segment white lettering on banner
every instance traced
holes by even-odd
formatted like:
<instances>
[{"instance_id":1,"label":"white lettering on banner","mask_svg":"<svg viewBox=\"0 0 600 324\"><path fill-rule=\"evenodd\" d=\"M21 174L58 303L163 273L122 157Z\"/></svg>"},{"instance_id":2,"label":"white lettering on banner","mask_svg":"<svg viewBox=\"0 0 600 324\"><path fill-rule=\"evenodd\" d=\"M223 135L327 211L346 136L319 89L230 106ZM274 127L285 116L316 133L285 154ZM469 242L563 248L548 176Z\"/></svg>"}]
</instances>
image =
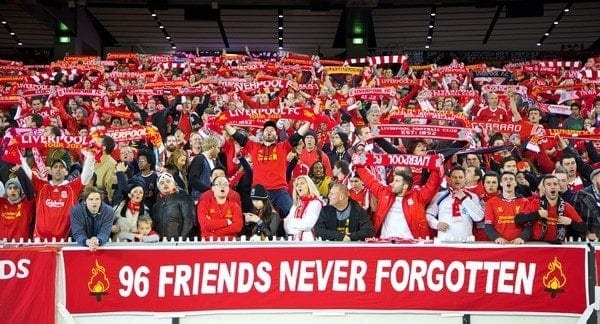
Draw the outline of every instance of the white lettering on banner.
<instances>
[{"instance_id":1,"label":"white lettering on banner","mask_svg":"<svg viewBox=\"0 0 600 324\"><path fill-rule=\"evenodd\" d=\"M392 260L378 260L376 270L374 292L381 292L385 283L388 282L395 291L424 291L429 290L438 292L445 288L452 292L458 292L464 289L466 280L467 292L472 293L476 291L477 277L485 275L485 293L489 294L498 293L523 294L532 295L536 264L510 261L468 261L464 262L454 261L446 266L441 260L433 260L429 262L422 260L395 260L392 264Z\"/></svg>"},{"instance_id":2,"label":"white lettering on banner","mask_svg":"<svg viewBox=\"0 0 600 324\"><path fill-rule=\"evenodd\" d=\"M314 282L316 278L317 291L326 291L329 284L332 291L366 291L366 286L364 278L367 270L367 265L365 261L359 260L328 260L324 268L322 260L296 260L291 264L287 261L282 261L280 265L280 270L279 291L283 292L288 290L293 291L308 292L315 291ZM350 270L347 269L350 262Z\"/></svg>"},{"instance_id":3,"label":"white lettering on banner","mask_svg":"<svg viewBox=\"0 0 600 324\"><path fill-rule=\"evenodd\" d=\"M33 144L37 143L46 144L55 144L64 143L68 145L80 145L85 146L90 144L86 137L78 136L39 136L27 134L23 134L21 138L23 144Z\"/></svg>"},{"instance_id":4,"label":"white lettering on banner","mask_svg":"<svg viewBox=\"0 0 600 324\"><path fill-rule=\"evenodd\" d=\"M472 123L472 126L476 126L485 129L489 130L496 129L500 132L506 132L517 133L521 131L522 130L522 126L521 124L509 123L501 123L488 122L484 123Z\"/></svg>"},{"instance_id":5,"label":"white lettering on banner","mask_svg":"<svg viewBox=\"0 0 600 324\"><path fill-rule=\"evenodd\" d=\"M140 128L142 129L122 130L123 131L116 130L105 133L112 138L117 142L123 141L136 140L144 138L146 135L146 129L144 128Z\"/></svg>"},{"instance_id":6,"label":"white lettering on banner","mask_svg":"<svg viewBox=\"0 0 600 324\"><path fill-rule=\"evenodd\" d=\"M45 200L45 204L50 208L60 208L64 207L65 202L64 201L54 200L48 198L48 199Z\"/></svg>"},{"instance_id":7,"label":"white lettering on banner","mask_svg":"<svg viewBox=\"0 0 600 324\"><path fill-rule=\"evenodd\" d=\"M431 156L426 156L406 155L388 155L391 164L400 164L421 165L428 165L430 161Z\"/></svg>"},{"instance_id":8,"label":"white lettering on banner","mask_svg":"<svg viewBox=\"0 0 600 324\"><path fill-rule=\"evenodd\" d=\"M149 268L145 266L139 267L134 273L132 268L129 266L124 266L119 272L119 278L122 285L124 285L125 289L119 289L119 294L123 297L129 297L133 290L138 297L144 297L148 294L150 286L149 284L149 280L147 276L150 272Z\"/></svg>"},{"instance_id":9,"label":"white lettering on banner","mask_svg":"<svg viewBox=\"0 0 600 324\"><path fill-rule=\"evenodd\" d=\"M466 292L471 294L484 291L487 295L499 293L521 295L532 295L536 268L536 263L505 261L454 261L447 263L439 259L429 260L395 260L384 259L376 261L375 274L367 275L368 265L364 260L303 260L283 261L279 264L278 287L279 292L321 292L325 291L346 292L366 292L368 288L378 293L388 289L398 292L406 291L435 292L447 291L454 293ZM169 297L227 294L267 293L271 290L273 265L266 260L255 265L250 262L239 262L221 263L215 262L163 265L158 268L158 284L150 283L150 269L144 265L134 270L131 266L123 266L119 272L119 279L122 286L118 293L123 297L135 296L144 297L156 293L159 298ZM29 272L24 263L16 265L7 261L0 261L0 280L16 276L26 277ZM158 292L151 292L152 287L158 286ZM368 286L365 278L369 278Z\"/></svg>"},{"instance_id":10,"label":"white lettering on banner","mask_svg":"<svg viewBox=\"0 0 600 324\"><path fill-rule=\"evenodd\" d=\"M28 259L19 259L16 263L12 260L0 260L0 280L4 280L11 279L15 277L19 279L27 278L29 275L29 271L28 267L32 262Z\"/></svg>"},{"instance_id":11,"label":"white lettering on banner","mask_svg":"<svg viewBox=\"0 0 600 324\"><path fill-rule=\"evenodd\" d=\"M159 272L158 297L166 297L168 292L175 296L189 296L203 294L244 293L248 293L254 288L257 292L264 293L268 291L271 285L270 271L272 271L272 265L268 262L264 261L255 266L251 263L247 262L215 263L216 262L196 263L192 266L188 265L165 265L160 267Z\"/></svg>"},{"instance_id":12,"label":"white lettering on banner","mask_svg":"<svg viewBox=\"0 0 600 324\"><path fill-rule=\"evenodd\" d=\"M296 108L260 108L262 109L238 110L231 110L228 112L231 117L242 117L247 116L254 119L254 116L264 116L262 117L273 115L273 116L278 115L276 116L283 115L299 115L302 109Z\"/></svg>"}]
</instances>

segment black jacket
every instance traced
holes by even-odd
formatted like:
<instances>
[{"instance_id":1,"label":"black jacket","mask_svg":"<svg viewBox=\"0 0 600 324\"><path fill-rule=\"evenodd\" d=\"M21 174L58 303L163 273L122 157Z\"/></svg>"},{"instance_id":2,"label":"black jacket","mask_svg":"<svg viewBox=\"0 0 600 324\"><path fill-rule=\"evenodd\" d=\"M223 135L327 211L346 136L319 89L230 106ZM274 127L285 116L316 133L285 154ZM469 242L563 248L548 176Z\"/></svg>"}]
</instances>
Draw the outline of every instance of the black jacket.
<instances>
[{"instance_id":1,"label":"black jacket","mask_svg":"<svg viewBox=\"0 0 600 324\"><path fill-rule=\"evenodd\" d=\"M586 225L587 232L596 234L600 233L600 208L598 207L593 189L593 185L590 185L579 191L573 194L573 202L571 203L578 213L583 220ZM572 235L574 233L568 233Z\"/></svg>"},{"instance_id":2,"label":"black jacket","mask_svg":"<svg viewBox=\"0 0 600 324\"><path fill-rule=\"evenodd\" d=\"M363 241L367 238L375 236L375 231L371 221L364 209L359 206L353 201L349 200L350 215L347 224L344 223L347 221L338 221L336 213L336 208L330 205L324 206L321 211L317 222L314 227L315 236L323 238L323 240L342 241L345 235L336 229L339 227L344 227L347 225L349 236L352 241Z\"/></svg>"},{"instance_id":3,"label":"black jacket","mask_svg":"<svg viewBox=\"0 0 600 324\"><path fill-rule=\"evenodd\" d=\"M241 235L245 235L249 238L255 235L263 236L269 240L276 236L278 228L281 222L279 214L273 211L269 222L265 222L261 221L260 224L258 223L251 222L244 225Z\"/></svg>"},{"instance_id":4,"label":"black jacket","mask_svg":"<svg viewBox=\"0 0 600 324\"><path fill-rule=\"evenodd\" d=\"M193 237L197 221L194 204L192 199L187 193L181 192L178 192L159 198L152 208L152 217L155 229L160 236L168 239L182 237L182 238Z\"/></svg>"}]
</instances>

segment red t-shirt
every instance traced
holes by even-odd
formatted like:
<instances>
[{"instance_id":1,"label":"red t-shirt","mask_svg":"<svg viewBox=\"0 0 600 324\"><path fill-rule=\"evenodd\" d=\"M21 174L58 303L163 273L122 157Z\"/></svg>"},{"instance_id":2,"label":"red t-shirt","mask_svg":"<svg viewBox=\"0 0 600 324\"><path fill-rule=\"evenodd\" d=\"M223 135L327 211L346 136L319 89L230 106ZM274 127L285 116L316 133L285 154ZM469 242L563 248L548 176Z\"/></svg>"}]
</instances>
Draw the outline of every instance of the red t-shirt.
<instances>
[{"instance_id":1,"label":"red t-shirt","mask_svg":"<svg viewBox=\"0 0 600 324\"><path fill-rule=\"evenodd\" d=\"M474 120L481 122L487 122L491 121L496 122L511 122L512 119L508 112L503 108L499 107L493 112L489 107L485 107L478 111L477 115Z\"/></svg>"},{"instance_id":2,"label":"red t-shirt","mask_svg":"<svg viewBox=\"0 0 600 324\"><path fill-rule=\"evenodd\" d=\"M252 156L253 170L253 186L257 184L261 184L268 190L284 189L288 187L286 179L286 159L287 155L292 149L291 144L287 141L281 142L274 145L266 146L264 144L251 141L248 141L244 149Z\"/></svg>"},{"instance_id":3,"label":"red t-shirt","mask_svg":"<svg viewBox=\"0 0 600 324\"><path fill-rule=\"evenodd\" d=\"M55 186L49 182L38 178L37 176L32 176L32 182L37 193L36 212L36 218L34 232L34 237L38 237L42 239L51 239L54 237L58 239L69 237L70 225L70 210L78 202L78 198L84 187L80 177L61 185Z\"/></svg>"},{"instance_id":4,"label":"red t-shirt","mask_svg":"<svg viewBox=\"0 0 600 324\"><path fill-rule=\"evenodd\" d=\"M492 225L502 238L511 241L517 238L521 235L523 229L524 228L515 224L515 215L523 211L528 202L527 198L520 197L509 200L503 199L500 195L489 199L486 204L484 212L485 224Z\"/></svg>"},{"instance_id":5,"label":"red t-shirt","mask_svg":"<svg viewBox=\"0 0 600 324\"><path fill-rule=\"evenodd\" d=\"M6 198L0 198L0 238L5 238L9 240L13 239L18 240L22 238L25 240L29 239L30 228L34 213L34 201L25 199L18 203L14 204L10 204Z\"/></svg>"}]
</instances>

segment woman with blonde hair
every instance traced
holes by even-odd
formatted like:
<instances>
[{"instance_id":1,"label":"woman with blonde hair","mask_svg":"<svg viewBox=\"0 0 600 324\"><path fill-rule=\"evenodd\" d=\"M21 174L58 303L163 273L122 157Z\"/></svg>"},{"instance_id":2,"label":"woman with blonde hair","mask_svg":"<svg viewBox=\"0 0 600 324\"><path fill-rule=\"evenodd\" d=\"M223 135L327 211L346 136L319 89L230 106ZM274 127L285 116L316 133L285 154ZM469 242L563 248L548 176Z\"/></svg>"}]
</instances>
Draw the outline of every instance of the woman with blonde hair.
<instances>
[{"instance_id":1,"label":"woman with blonde hair","mask_svg":"<svg viewBox=\"0 0 600 324\"><path fill-rule=\"evenodd\" d=\"M301 175L294 179L292 196L293 204L288 215L284 221L284 229L288 236L294 240L307 241L315 241L315 236L313 232L313 228L317 221L323 205L318 189L309 176Z\"/></svg>"},{"instance_id":2,"label":"woman with blonde hair","mask_svg":"<svg viewBox=\"0 0 600 324\"><path fill-rule=\"evenodd\" d=\"M176 149L167 160L165 164L165 169L171 169L167 166L171 166L176 168L175 172L170 173L178 173L173 175L175 179L177 186L187 192L188 188L188 171L190 163L187 152L182 149Z\"/></svg>"}]
</instances>

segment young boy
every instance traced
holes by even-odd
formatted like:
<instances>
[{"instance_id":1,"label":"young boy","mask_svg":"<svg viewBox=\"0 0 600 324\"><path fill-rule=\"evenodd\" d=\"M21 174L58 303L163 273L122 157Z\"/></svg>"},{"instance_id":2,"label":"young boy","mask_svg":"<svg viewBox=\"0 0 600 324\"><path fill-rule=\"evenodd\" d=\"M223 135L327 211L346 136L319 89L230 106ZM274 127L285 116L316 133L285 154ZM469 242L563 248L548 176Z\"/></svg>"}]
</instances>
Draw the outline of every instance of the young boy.
<instances>
[{"instance_id":1,"label":"young boy","mask_svg":"<svg viewBox=\"0 0 600 324\"><path fill-rule=\"evenodd\" d=\"M152 219L149 217L143 216L137 219L137 227L138 231L137 233L127 232L120 232L118 236L120 240L134 241L139 242L150 243L154 243L159 241L159 236L156 232L152 230Z\"/></svg>"}]
</instances>

